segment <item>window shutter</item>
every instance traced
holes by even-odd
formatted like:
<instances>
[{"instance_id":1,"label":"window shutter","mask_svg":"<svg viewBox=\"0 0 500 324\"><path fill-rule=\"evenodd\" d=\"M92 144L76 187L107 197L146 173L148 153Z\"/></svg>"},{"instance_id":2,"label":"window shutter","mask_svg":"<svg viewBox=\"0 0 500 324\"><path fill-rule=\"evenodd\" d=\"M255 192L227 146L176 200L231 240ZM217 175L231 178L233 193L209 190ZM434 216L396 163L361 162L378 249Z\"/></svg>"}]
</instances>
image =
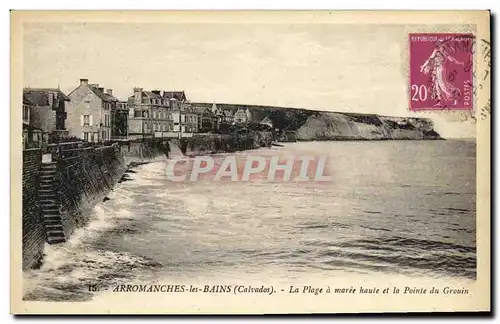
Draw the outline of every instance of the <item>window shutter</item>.
<instances>
[{"instance_id":1,"label":"window shutter","mask_svg":"<svg viewBox=\"0 0 500 324\"><path fill-rule=\"evenodd\" d=\"M81 126L84 126L84 115L81 115L80 118Z\"/></svg>"},{"instance_id":2,"label":"window shutter","mask_svg":"<svg viewBox=\"0 0 500 324\"><path fill-rule=\"evenodd\" d=\"M89 125L92 126L93 124L93 117L94 116L90 115L89 120Z\"/></svg>"}]
</instances>

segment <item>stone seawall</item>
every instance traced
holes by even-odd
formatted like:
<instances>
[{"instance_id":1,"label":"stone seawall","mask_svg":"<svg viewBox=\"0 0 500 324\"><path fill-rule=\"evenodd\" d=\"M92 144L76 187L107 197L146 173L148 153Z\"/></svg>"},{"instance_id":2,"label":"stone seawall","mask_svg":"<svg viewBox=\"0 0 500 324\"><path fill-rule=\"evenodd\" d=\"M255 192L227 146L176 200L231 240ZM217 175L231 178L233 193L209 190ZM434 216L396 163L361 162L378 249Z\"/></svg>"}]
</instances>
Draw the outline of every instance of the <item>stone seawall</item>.
<instances>
[{"instance_id":1,"label":"stone seawall","mask_svg":"<svg viewBox=\"0 0 500 324\"><path fill-rule=\"evenodd\" d=\"M146 139L144 140L138 140L123 142L118 143L120 148L120 151L124 158L126 165L129 165L135 163L140 163L158 160L161 159L165 159L168 152L168 141L165 139Z\"/></svg>"},{"instance_id":2,"label":"stone seawall","mask_svg":"<svg viewBox=\"0 0 500 324\"><path fill-rule=\"evenodd\" d=\"M184 155L200 155L227 152L232 152L244 150L255 149L262 147L269 147L274 139L272 132L255 131L251 131L245 134L212 134L196 135L190 138L182 138L180 141L180 149Z\"/></svg>"},{"instance_id":3,"label":"stone seawall","mask_svg":"<svg viewBox=\"0 0 500 324\"><path fill-rule=\"evenodd\" d=\"M117 144L101 147L85 146L81 143L54 145L46 152L51 158L48 162L42 160L42 150L23 150L23 226L23 269L34 268L41 264L45 242L50 242L49 237L56 227L61 228L62 241L69 239L75 229L87 223L92 209L111 190L125 172L127 167ZM48 202L43 199L51 199L51 215L45 215L43 210ZM47 191L53 191L52 198L43 198L41 192L47 196ZM46 187L49 182L53 190L41 188L42 184ZM50 164L50 173L45 173L44 168Z\"/></svg>"},{"instance_id":4,"label":"stone seawall","mask_svg":"<svg viewBox=\"0 0 500 324\"><path fill-rule=\"evenodd\" d=\"M29 149L23 151L22 195L22 259L23 269L36 267L40 262L43 255L43 249L45 241L45 234L38 191L39 189L39 183L38 178L42 160L42 153L41 149Z\"/></svg>"},{"instance_id":5,"label":"stone seawall","mask_svg":"<svg viewBox=\"0 0 500 324\"><path fill-rule=\"evenodd\" d=\"M57 158L57 166L56 181L61 217L66 238L69 238L76 228L86 224L92 208L99 202L101 202L104 197L114 186L122 176L126 170L126 166L118 144L111 145L113 146L80 148L68 150L63 150Z\"/></svg>"}]
</instances>

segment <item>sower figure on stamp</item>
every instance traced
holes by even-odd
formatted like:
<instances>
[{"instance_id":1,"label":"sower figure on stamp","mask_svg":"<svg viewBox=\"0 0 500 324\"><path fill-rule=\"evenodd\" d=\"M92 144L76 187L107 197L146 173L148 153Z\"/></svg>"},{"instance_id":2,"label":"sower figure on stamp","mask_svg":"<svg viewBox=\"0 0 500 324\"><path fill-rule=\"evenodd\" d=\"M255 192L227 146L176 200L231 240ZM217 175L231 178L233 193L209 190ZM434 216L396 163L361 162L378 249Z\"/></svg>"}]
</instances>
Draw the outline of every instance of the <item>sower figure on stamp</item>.
<instances>
[{"instance_id":1,"label":"sower figure on stamp","mask_svg":"<svg viewBox=\"0 0 500 324\"><path fill-rule=\"evenodd\" d=\"M431 97L437 101L436 106L440 106L442 101L449 101L453 100L453 105L457 105L457 102L461 95L461 93L459 89L447 80L447 76L448 76L446 63L449 61L457 64L464 65L464 62L459 61L453 57L454 49L449 43L443 40L436 43L436 46L432 53L426 61L420 68L420 72L431 75L432 88ZM453 72L449 77L454 77Z\"/></svg>"}]
</instances>

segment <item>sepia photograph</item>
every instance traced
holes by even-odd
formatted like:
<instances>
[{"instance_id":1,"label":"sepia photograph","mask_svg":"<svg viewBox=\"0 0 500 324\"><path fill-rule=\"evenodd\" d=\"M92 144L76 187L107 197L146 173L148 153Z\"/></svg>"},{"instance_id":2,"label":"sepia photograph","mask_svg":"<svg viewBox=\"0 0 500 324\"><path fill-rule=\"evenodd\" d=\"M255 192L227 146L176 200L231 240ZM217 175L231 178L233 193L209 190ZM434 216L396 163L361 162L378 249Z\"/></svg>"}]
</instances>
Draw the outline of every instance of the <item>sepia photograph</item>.
<instances>
[{"instance_id":1,"label":"sepia photograph","mask_svg":"<svg viewBox=\"0 0 500 324\"><path fill-rule=\"evenodd\" d=\"M17 270L15 313L72 313L135 313L321 313L450 310L489 310L489 188L490 48L488 11L473 11L455 15L448 12L316 12L143 12L103 12L11 12L13 64L18 66L11 88L11 134L12 183L18 191L18 212L12 212L12 242L20 251L10 265Z\"/></svg>"}]
</instances>

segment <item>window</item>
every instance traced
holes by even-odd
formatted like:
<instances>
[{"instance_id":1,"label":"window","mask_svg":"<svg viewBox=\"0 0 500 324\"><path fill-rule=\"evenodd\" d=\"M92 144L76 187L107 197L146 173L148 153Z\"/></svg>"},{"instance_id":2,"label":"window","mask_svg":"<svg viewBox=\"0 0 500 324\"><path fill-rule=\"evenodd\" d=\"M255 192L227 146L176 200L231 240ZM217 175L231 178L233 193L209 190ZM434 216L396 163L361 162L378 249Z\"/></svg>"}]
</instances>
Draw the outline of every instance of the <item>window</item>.
<instances>
[{"instance_id":1,"label":"window","mask_svg":"<svg viewBox=\"0 0 500 324\"><path fill-rule=\"evenodd\" d=\"M93 142L95 141L94 137L94 133L90 133L90 141Z\"/></svg>"},{"instance_id":2,"label":"window","mask_svg":"<svg viewBox=\"0 0 500 324\"><path fill-rule=\"evenodd\" d=\"M89 132L84 132L84 141L88 141L89 139Z\"/></svg>"},{"instance_id":3,"label":"window","mask_svg":"<svg viewBox=\"0 0 500 324\"><path fill-rule=\"evenodd\" d=\"M23 121L25 121L29 122L29 107L25 105L23 105Z\"/></svg>"},{"instance_id":4,"label":"window","mask_svg":"<svg viewBox=\"0 0 500 324\"><path fill-rule=\"evenodd\" d=\"M84 115L83 121L84 119L83 126L90 126L90 115Z\"/></svg>"},{"instance_id":5,"label":"window","mask_svg":"<svg viewBox=\"0 0 500 324\"><path fill-rule=\"evenodd\" d=\"M48 102L50 107L54 106L53 105L53 102L54 98L53 93L49 93L48 96Z\"/></svg>"},{"instance_id":6,"label":"window","mask_svg":"<svg viewBox=\"0 0 500 324\"><path fill-rule=\"evenodd\" d=\"M135 110L134 113L134 117L141 117L141 111Z\"/></svg>"},{"instance_id":7,"label":"window","mask_svg":"<svg viewBox=\"0 0 500 324\"><path fill-rule=\"evenodd\" d=\"M110 115L105 115L105 125L103 126L110 126Z\"/></svg>"}]
</instances>

